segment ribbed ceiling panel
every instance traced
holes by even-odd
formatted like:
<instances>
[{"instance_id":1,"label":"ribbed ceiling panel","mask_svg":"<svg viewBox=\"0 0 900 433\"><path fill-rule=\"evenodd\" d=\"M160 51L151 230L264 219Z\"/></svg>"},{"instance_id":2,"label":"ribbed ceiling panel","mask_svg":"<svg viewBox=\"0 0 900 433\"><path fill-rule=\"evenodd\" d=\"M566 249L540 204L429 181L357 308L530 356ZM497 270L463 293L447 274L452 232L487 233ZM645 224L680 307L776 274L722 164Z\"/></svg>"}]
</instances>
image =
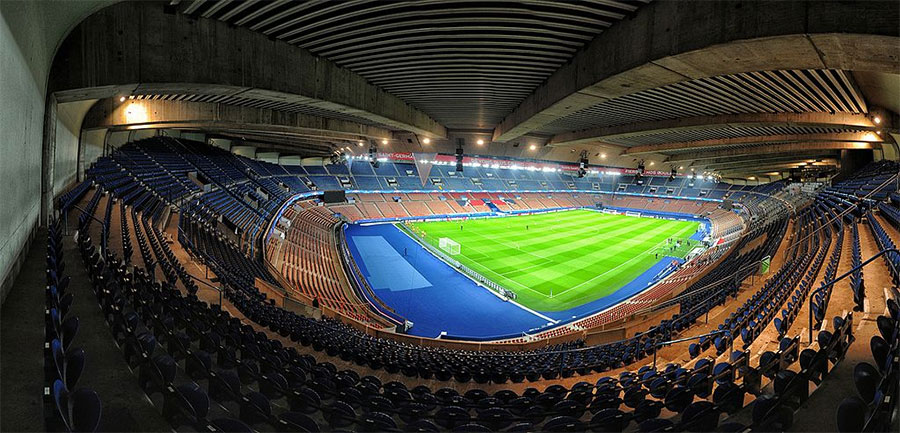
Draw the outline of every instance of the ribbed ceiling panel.
<instances>
[{"instance_id":1,"label":"ribbed ceiling panel","mask_svg":"<svg viewBox=\"0 0 900 433\"><path fill-rule=\"evenodd\" d=\"M854 132L859 131L854 129L809 127L743 127L723 126L709 129L700 129L681 131L667 131L651 134L618 138L614 137L602 139L605 142L627 146L647 145L680 142L760 136L796 135L809 134L824 134Z\"/></svg>"},{"instance_id":2,"label":"ribbed ceiling panel","mask_svg":"<svg viewBox=\"0 0 900 433\"><path fill-rule=\"evenodd\" d=\"M216 19L247 28L304 48L356 73L425 112L449 128L491 128L498 123L541 83L566 62L586 43L618 21L624 19L650 0L543 1L539 0L510 1L438 0L403 1L355 0L348 1L191 1L181 11L192 16Z\"/></svg>"},{"instance_id":3,"label":"ribbed ceiling panel","mask_svg":"<svg viewBox=\"0 0 900 433\"><path fill-rule=\"evenodd\" d=\"M684 117L748 113L833 112L863 113L868 111L862 95L857 89L849 73L841 70L783 70L756 72L705 78L678 83L609 100L552 122L538 133L549 135L598 127Z\"/></svg>"}]
</instances>

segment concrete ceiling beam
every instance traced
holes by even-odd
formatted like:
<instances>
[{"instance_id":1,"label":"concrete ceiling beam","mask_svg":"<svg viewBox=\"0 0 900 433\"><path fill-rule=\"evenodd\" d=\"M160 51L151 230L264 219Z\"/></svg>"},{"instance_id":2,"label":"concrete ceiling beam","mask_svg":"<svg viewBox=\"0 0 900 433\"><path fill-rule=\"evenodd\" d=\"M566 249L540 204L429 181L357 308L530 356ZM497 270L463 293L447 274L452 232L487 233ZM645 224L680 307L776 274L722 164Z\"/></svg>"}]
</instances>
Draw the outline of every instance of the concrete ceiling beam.
<instances>
[{"instance_id":1,"label":"concrete ceiling beam","mask_svg":"<svg viewBox=\"0 0 900 433\"><path fill-rule=\"evenodd\" d=\"M803 161L828 158L834 158L836 155L832 153L820 153L816 154L771 155L754 157L743 157L739 159L734 159L725 161L715 160L718 162L706 161L702 161L689 166L692 167L701 167L707 170L717 170L754 165L760 163Z\"/></svg>"},{"instance_id":2,"label":"concrete ceiling beam","mask_svg":"<svg viewBox=\"0 0 900 433\"><path fill-rule=\"evenodd\" d=\"M592 40L568 63L559 69L513 110L494 130L494 141L507 142L541 128L557 119L605 101L641 91L705 77L768 70L828 68L893 73L900 69L900 55L883 47L896 47L900 36L896 18L900 12L900 3L893 1L867 2L786 2L772 1L744 2L738 7L728 2L679 1L652 3L643 7L631 18L616 24Z\"/></svg>"},{"instance_id":3,"label":"concrete ceiling beam","mask_svg":"<svg viewBox=\"0 0 900 433\"><path fill-rule=\"evenodd\" d=\"M61 102L85 99L101 99L131 94L200 95L244 101L260 101L276 104L293 104L324 112L334 112L336 117L352 116L396 130L401 130L432 137L447 137L446 128L425 113L351 72L305 50L243 28L233 28L218 20L196 20L182 14L167 14L154 2L121 2L101 10L82 21L63 42L53 63L49 88Z\"/></svg>"},{"instance_id":4,"label":"concrete ceiling beam","mask_svg":"<svg viewBox=\"0 0 900 433\"><path fill-rule=\"evenodd\" d=\"M675 149L682 150L698 150L694 152L680 153L669 156L666 162L692 161L732 156L799 152L838 150L871 150L880 145L881 141L869 141L849 139L845 140L840 136L836 141L826 136L816 137L807 140L802 136L772 136L772 139L753 141L729 143L721 143L722 139L714 142L722 144L709 144L702 146L681 147ZM711 147L743 146L739 147L716 150L707 150ZM632 154L627 150L625 154ZM645 151L637 154L649 153Z\"/></svg>"},{"instance_id":5,"label":"concrete ceiling beam","mask_svg":"<svg viewBox=\"0 0 900 433\"><path fill-rule=\"evenodd\" d=\"M830 167L839 165L838 159L824 159L820 162L812 163L807 165L802 163L784 163L762 164L757 166L719 171L716 173L725 177L736 174L755 174L764 173L781 170L786 170L800 168L807 166Z\"/></svg>"},{"instance_id":6,"label":"concrete ceiling beam","mask_svg":"<svg viewBox=\"0 0 900 433\"><path fill-rule=\"evenodd\" d=\"M847 113L757 113L711 116L702 116L655 121L642 122L563 133L552 137L548 144L552 146L564 146L591 143L607 140L620 139L662 134L730 128L754 128L763 127L830 128L871 131L882 129L883 125L874 123L874 115ZM889 119L886 114L883 119Z\"/></svg>"},{"instance_id":7,"label":"concrete ceiling beam","mask_svg":"<svg viewBox=\"0 0 900 433\"><path fill-rule=\"evenodd\" d=\"M199 128L232 129L236 131L277 131L295 136L301 136L327 141L355 141L369 139L380 139L392 137L392 131L384 128L349 121L298 113L211 103L185 102L179 101L127 99L121 102L118 98L107 98L96 103L87 113L82 125L82 129L113 128L142 129L153 128Z\"/></svg>"}]
</instances>

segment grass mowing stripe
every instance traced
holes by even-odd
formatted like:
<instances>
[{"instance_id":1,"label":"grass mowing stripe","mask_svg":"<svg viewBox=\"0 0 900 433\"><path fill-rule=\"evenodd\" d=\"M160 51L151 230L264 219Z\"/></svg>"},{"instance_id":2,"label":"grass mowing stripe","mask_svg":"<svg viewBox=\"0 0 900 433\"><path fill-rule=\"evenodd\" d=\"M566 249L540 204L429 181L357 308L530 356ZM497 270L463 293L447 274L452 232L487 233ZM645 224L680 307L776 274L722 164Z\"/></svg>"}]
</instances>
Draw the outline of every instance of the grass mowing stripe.
<instances>
[{"instance_id":1,"label":"grass mowing stripe","mask_svg":"<svg viewBox=\"0 0 900 433\"><path fill-rule=\"evenodd\" d=\"M629 266L635 268L640 266L640 263L633 262L638 259L642 259L641 255L635 255L633 258L626 262L619 265L615 268L608 271L597 277L601 277L606 275L619 267L623 266L630 263L634 263ZM645 250L640 254L646 254L653 250L657 249L660 245L658 244L650 246L647 250ZM687 231L691 229L689 226L677 232L676 237L683 235ZM592 280L581 283L581 285L586 284ZM572 288L567 290L575 289L575 287ZM691 234L687 233L689 235Z\"/></svg>"},{"instance_id":2,"label":"grass mowing stripe","mask_svg":"<svg viewBox=\"0 0 900 433\"><path fill-rule=\"evenodd\" d=\"M442 222L430 222L414 224L416 228L425 231L425 240L437 246L440 237L448 237L461 244L461 252L456 259L519 295L519 303L536 310L545 311L564 310L607 295L615 291L658 261L650 252L671 237L681 238L682 233L693 233L699 223L623 216L580 210L501 218ZM548 297L552 290L554 298Z\"/></svg>"},{"instance_id":3,"label":"grass mowing stripe","mask_svg":"<svg viewBox=\"0 0 900 433\"><path fill-rule=\"evenodd\" d=\"M586 245L613 238L619 234L630 231L625 222L620 223L605 227L612 230L598 237L585 237L583 227L580 229L577 227L567 234L558 237L551 234L539 238L534 242L519 245L522 247L534 247L539 248L543 251L548 251L552 254L541 255L556 264L565 264L569 265L571 261L583 256L584 251L575 251L581 249ZM497 261L505 261L510 262L507 258L497 257ZM574 251L578 254L569 254Z\"/></svg>"}]
</instances>

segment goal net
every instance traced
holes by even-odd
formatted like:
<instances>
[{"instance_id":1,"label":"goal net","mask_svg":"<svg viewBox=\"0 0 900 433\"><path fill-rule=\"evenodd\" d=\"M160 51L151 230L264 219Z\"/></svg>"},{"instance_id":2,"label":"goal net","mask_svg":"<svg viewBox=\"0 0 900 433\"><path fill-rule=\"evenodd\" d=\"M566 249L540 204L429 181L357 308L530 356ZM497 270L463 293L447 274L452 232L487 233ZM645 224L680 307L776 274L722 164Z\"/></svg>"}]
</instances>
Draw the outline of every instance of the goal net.
<instances>
[{"instance_id":1,"label":"goal net","mask_svg":"<svg viewBox=\"0 0 900 433\"><path fill-rule=\"evenodd\" d=\"M461 245L449 238L444 237L439 239L439 247L446 252L451 255L458 255L460 252L460 246Z\"/></svg>"}]
</instances>

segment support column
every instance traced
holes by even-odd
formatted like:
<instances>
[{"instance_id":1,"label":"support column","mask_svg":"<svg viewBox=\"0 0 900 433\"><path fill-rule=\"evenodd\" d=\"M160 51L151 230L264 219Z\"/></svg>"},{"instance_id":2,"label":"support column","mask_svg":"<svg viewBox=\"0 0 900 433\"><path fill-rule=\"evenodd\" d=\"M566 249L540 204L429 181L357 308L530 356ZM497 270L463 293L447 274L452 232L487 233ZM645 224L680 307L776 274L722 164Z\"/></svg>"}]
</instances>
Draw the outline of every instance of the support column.
<instances>
[{"instance_id":1,"label":"support column","mask_svg":"<svg viewBox=\"0 0 900 433\"><path fill-rule=\"evenodd\" d=\"M49 94L45 103L44 130L42 144L41 195L41 208L40 225L47 225L53 212L54 195L53 197L54 171L56 147L57 110L58 104L55 95Z\"/></svg>"}]
</instances>

